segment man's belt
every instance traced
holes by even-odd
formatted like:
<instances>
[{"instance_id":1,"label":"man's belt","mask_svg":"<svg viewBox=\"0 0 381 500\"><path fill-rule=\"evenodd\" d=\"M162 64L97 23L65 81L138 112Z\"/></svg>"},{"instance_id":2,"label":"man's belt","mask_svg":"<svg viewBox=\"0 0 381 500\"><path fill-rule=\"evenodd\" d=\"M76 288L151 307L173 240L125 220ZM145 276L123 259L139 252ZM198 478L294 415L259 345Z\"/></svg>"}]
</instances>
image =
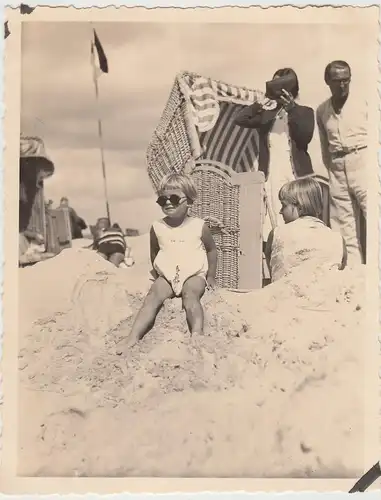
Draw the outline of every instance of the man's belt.
<instances>
[{"instance_id":1,"label":"man's belt","mask_svg":"<svg viewBox=\"0 0 381 500\"><path fill-rule=\"evenodd\" d=\"M340 158L341 158L347 155L364 149L368 147L366 146L358 146L360 147L344 148L342 150L333 152L331 155L333 159Z\"/></svg>"}]
</instances>

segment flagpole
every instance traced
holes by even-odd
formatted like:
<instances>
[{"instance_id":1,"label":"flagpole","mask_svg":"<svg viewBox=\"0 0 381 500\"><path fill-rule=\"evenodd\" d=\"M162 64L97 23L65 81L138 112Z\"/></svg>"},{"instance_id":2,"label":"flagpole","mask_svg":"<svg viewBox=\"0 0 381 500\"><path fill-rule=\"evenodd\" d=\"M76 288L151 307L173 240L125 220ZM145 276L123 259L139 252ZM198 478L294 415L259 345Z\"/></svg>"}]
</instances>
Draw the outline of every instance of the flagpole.
<instances>
[{"instance_id":1,"label":"flagpole","mask_svg":"<svg viewBox=\"0 0 381 500\"><path fill-rule=\"evenodd\" d=\"M97 106L98 115L97 119L98 125L98 134L99 142L101 157L101 162L103 178L104 189L104 193L106 205L107 216L111 224L110 210L108 198L107 182L105 161L104 157L103 138L102 123L100 115L99 95L99 91L97 77L94 56L95 58L94 49L94 43L92 39L91 44L92 63L93 69L93 78L95 90L95 94Z\"/></svg>"}]
</instances>

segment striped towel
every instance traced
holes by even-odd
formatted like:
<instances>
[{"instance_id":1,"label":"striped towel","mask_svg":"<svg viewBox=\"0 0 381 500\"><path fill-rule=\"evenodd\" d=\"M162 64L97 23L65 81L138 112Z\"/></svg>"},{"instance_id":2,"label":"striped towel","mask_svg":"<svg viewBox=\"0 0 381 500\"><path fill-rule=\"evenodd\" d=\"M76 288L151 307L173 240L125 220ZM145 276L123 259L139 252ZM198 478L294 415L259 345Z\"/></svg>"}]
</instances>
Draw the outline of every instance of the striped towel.
<instances>
[{"instance_id":1,"label":"striped towel","mask_svg":"<svg viewBox=\"0 0 381 500\"><path fill-rule=\"evenodd\" d=\"M264 98L264 94L259 91L227 84L210 78L197 75L193 73L183 73L177 78L184 94L188 99L192 115L192 120L200 132L206 132L213 128L218 119L220 108L220 101L228 101L243 105L249 105L256 101Z\"/></svg>"}]
</instances>

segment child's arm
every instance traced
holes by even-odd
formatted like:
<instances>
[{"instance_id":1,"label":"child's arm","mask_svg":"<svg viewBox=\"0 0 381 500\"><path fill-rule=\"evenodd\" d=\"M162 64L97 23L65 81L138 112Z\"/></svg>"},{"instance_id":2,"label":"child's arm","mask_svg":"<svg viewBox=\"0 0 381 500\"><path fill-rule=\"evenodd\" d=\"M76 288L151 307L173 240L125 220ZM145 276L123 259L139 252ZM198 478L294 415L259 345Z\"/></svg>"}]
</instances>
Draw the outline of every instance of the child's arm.
<instances>
[{"instance_id":1,"label":"child's arm","mask_svg":"<svg viewBox=\"0 0 381 500\"><path fill-rule=\"evenodd\" d=\"M154 230L153 225L150 230L150 255L152 267L154 264L154 262L158 253L160 249L156 234Z\"/></svg>"},{"instance_id":2,"label":"child's arm","mask_svg":"<svg viewBox=\"0 0 381 500\"><path fill-rule=\"evenodd\" d=\"M342 238L343 248L343 256L341 264L342 265L338 268L341 270L345 269L346 265L347 267L347 262L348 256L347 249L344 238Z\"/></svg>"},{"instance_id":3,"label":"child's arm","mask_svg":"<svg viewBox=\"0 0 381 500\"><path fill-rule=\"evenodd\" d=\"M267 240L265 250L265 256L267 265L271 276L271 268L270 264L271 260L272 247L274 236L274 228L269 234Z\"/></svg>"},{"instance_id":4,"label":"child's arm","mask_svg":"<svg viewBox=\"0 0 381 500\"><path fill-rule=\"evenodd\" d=\"M215 281L217 266L217 250L214 239L208 226L204 223L201 239L204 245L207 254L208 264L208 270L206 278L207 282L210 287L214 288L216 284Z\"/></svg>"}]
</instances>

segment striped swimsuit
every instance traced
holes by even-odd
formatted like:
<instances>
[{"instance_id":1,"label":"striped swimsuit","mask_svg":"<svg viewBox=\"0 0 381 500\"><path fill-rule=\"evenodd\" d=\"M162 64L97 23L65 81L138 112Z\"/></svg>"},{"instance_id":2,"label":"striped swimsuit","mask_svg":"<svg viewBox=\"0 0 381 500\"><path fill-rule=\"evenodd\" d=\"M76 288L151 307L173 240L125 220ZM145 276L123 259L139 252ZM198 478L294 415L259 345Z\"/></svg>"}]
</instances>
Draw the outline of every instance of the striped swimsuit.
<instances>
[{"instance_id":1,"label":"striped swimsuit","mask_svg":"<svg viewBox=\"0 0 381 500\"><path fill-rule=\"evenodd\" d=\"M99 252L109 257L113 254L118 253L125 254L127 247L126 242L122 233L122 232L116 229L110 228L102 231L98 237L95 242L95 249Z\"/></svg>"}]
</instances>

